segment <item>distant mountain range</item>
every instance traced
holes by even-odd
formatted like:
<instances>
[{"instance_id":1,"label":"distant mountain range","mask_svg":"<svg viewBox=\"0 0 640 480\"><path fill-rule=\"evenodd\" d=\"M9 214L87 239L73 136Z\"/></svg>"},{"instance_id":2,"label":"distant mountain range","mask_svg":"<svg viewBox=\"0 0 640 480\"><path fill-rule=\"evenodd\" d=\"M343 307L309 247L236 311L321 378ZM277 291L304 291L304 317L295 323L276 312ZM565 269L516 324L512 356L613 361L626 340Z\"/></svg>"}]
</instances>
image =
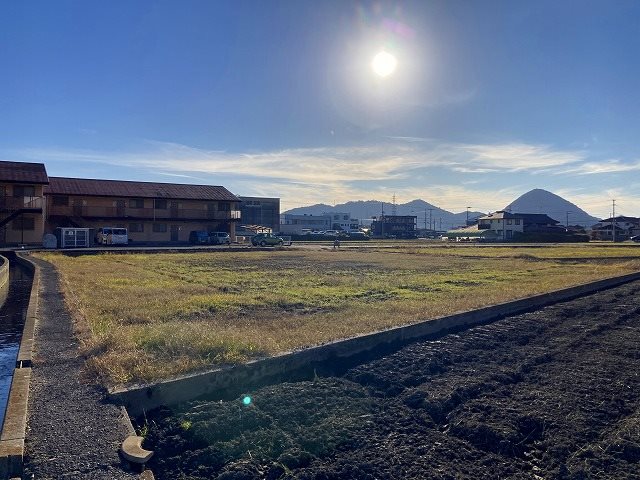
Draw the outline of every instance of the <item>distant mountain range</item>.
<instances>
[{"instance_id":1,"label":"distant mountain range","mask_svg":"<svg viewBox=\"0 0 640 480\"><path fill-rule=\"evenodd\" d=\"M534 189L522 195L503 209L517 213L545 213L562 224L566 222L567 211L569 214L569 224L574 225L590 226L598 222L598 218L592 216L572 203L553 193L540 189ZM435 206L421 199L417 199L407 203L395 205L396 215L414 215L418 217L417 222L418 228L425 228L431 224L436 230L444 230L466 225L467 212L454 213ZM326 212L337 212L348 213L354 218L365 220L382 214L391 215L395 208L390 202L370 201L351 201L333 206L325 204L318 204L310 206L295 208L282 213L302 215L321 215ZM469 220L484 215L489 212L469 211Z\"/></svg>"}]
</instances>

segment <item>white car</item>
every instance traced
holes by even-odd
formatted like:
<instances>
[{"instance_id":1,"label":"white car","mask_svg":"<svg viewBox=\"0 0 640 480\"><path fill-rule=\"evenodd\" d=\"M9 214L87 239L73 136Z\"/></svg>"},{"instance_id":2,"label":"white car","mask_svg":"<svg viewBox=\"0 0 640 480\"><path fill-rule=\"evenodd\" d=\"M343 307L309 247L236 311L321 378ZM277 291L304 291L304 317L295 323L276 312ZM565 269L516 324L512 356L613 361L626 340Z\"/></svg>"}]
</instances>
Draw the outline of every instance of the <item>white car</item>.
<instances>
[{"instance_id":1,"label":"white car","mask_svg":"<svg viewBox=\"0 0 640 480\"><path fill-rule=\"evenodd\" d=\"M98 229L95 238L96 243L106 245L128 245L128 232L126 228L116 227L103 227Z\"/></svg>"},{"instance_id":2,"label":"white car","mask_svg":"<svg viewBox=\"0 0 640 480\"><path fill-rule=\"evenodd\" d=\"M209 236L210 238L210 243L213 244L225 244L229 245L231 242L230 235L226 232L210 232Z\"/></svg>"}]
</instances>

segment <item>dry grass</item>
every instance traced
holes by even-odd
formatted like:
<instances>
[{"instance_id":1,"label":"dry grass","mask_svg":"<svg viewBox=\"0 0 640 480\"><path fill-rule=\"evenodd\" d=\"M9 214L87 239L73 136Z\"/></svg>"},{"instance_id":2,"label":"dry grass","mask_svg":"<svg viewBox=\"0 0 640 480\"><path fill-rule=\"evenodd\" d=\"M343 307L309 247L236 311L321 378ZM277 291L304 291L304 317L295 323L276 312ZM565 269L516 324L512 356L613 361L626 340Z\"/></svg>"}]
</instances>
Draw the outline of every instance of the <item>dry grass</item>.
<instances>
[{"instance_id":1,"label":"dry grass","mask_svg":"<svg viewBox=\"0 0 640 480\"><path fill-rule=\"evenodd\" d=\"M77 315L80 329L88 332L83 341L89 365L106 385L146 382L218 365L238 362L471 309L640 269L640 260L616 259L598 260L596 250L567 247L557 250L534 249L522 251L507 248L485 249L476 255L468 248L396 248L377 250L238 252L167 254L108 254L93 256L70 257L57 253L42 253L37 256L54 264L60 272L67 301ZM599 254L611 258L608 251Z\"/></svg>"}]
</instances>

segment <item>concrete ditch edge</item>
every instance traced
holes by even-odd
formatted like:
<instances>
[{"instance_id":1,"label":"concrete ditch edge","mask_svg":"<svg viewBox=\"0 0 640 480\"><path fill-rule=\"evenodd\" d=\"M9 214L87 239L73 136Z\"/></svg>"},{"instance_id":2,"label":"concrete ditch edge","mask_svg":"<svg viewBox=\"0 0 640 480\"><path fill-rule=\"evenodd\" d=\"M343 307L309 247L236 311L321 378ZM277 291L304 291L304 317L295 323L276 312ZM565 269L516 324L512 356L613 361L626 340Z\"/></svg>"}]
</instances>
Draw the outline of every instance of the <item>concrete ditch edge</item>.
<instances>
[{"instance_id":1,"label":"concrete ditch edge","mask_svg":"<svg viewBox=\"0 0 640 480\"><path fill-rule=\"evenodd\" d=\"M5 257L0 255L0 307L2 307L6 301L8 293L9 287L9 260Z\"/></svg>"},{"instance_id":2,"label":"concrete ditch edge","mask_svg":"<svg viewBox=\"0 0 640 480\"><path fill-rule=\"evenodd\" d=\"M17 254L15 258L17 263L22 265L33 273L33 279L28 307L19 350L13 375L2 430L0 434L0 479L5 479L22 476L23 470L24 446L26 431L27 414L31 373L31 364L34 332L37 317L39 281L39 271L33 263Z\"/></svg>"},{"instance_id":3,"label":"concrete ditch edge","mask_svg":"<svg viewBox=\"0 0 640 480\"><path fill-rule=\"evenodd\" d=\"M526 312L640 279L640 271L609 278L470 311L428 320L419 323L367 334L298 351L284 353L273 357L251 361L244 364L214 369L205 372L187 375L156 383L123 388L112 389L108 392L111 399L125 406L132 415L137 416L156 407L173 405L205 395L212 395L228 389L240 390L245 385L252 385L266 378L281 378L288 373L297 371L309 365L353 357L387 346L400 345L449 330L481 324L508 316Z\"/></svg>"},{"instance_id":4,"label":"concrete ditch edge","mask_svg":"<svg viewBox=\"0 0 640 480\"><path fill-rule=\"evenodd\" d=\"M23 254L18 253L15 260L33 273L33 279L30 297L18 355L16 361L16 368L22 368L31 367L32 363L33 349L35 330L37 321L37 317L39 298L40 272L36 265L29 260L25 258Z\"/></svg>"}]
</instances>

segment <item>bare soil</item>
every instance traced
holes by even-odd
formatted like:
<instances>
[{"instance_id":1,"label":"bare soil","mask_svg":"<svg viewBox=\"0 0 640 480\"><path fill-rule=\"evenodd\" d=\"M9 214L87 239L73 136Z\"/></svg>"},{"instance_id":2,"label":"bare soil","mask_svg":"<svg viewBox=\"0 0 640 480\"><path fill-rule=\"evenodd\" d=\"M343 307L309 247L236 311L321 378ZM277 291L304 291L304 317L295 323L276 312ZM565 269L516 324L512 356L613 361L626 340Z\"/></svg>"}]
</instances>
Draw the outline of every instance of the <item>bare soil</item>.
<instances>
[{"instance_id":1,"label":"bare soil","mask_svg":"<svg viewBox=\"0 0 640 480\"><path fill-rule=\"evenodd\" d=\"M316 378L304 382L280 384L249 392L253 401L246 407L240 398L233 401L194 401L175 410L159 410L142 420L147 431L146 447L156 450L151 466L158 479L336 479L472 479L483 478L640 479L640 281L627 285L437 339L413 344L394 354L351 369L342 377Z\"/></svg>"}]
</instances>

